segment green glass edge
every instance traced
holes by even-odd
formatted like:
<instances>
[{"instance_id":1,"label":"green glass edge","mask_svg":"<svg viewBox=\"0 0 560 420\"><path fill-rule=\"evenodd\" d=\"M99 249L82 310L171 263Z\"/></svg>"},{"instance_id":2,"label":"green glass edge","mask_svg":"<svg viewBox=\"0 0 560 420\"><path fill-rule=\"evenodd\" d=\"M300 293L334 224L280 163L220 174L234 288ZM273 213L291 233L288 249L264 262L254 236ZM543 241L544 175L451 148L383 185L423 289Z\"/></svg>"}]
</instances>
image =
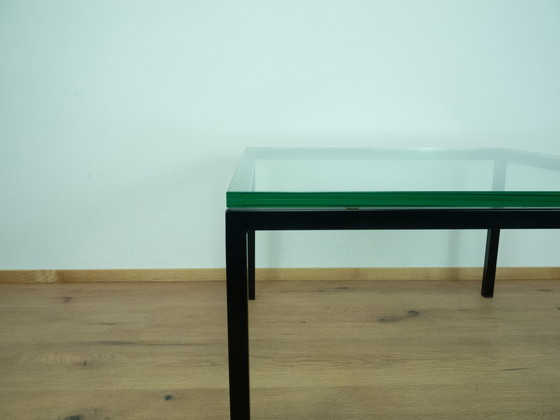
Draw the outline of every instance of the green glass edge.
<instances>
[{"instance_id":1,"label":"green glass edge","mask_svg":"<svg viewBox=\"0 0 560 420\"><path fill-rule=\"evenodd\" d=\"M453 192L439 191L437 192L307 192L302 193L286 192L227 192L227 208L280 207L560 207L560 192L533 192L503 192Z\"/></svg>"}]
</instances>

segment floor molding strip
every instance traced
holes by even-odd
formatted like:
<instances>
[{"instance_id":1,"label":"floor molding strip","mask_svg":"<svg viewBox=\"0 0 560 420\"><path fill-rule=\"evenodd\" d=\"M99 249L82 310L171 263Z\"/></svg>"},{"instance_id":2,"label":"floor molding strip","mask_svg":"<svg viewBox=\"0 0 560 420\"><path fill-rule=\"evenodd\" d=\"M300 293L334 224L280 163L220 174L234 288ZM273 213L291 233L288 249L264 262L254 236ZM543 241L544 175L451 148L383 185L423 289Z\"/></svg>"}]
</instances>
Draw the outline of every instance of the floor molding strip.
<instances>
[{"instance_id":1,"label":"floor molding strip","mask_svg":"<svg viewBox=\"0 0 560 420\"><path fill-rule=\"evenodd\" d=\"M73 270L0 270L0 283L119 283L166 282L201 281L225 281L225 269L215 268L196 268L194 269L109 269ZM387 280L480 280L482 275L482 267L418 267L396 268L362 268L258 268L256 275L258 281L317 280L337 281L348 280L380 281ZM560 279L560 267L500 267L497 272L497 280L547 280Z\"/></svg>"}]
</instances>

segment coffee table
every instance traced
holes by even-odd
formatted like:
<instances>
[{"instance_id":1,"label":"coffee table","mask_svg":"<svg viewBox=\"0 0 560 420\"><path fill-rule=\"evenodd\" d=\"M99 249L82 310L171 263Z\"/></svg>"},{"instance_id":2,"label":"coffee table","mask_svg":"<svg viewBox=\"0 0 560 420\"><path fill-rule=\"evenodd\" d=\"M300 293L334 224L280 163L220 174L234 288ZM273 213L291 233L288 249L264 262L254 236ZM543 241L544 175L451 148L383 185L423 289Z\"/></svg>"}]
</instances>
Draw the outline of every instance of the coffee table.
<instances>
[{"instance_id":1,"label":"coffee table","mask_svg":"<svg viewBox=\"0 0 560 420\"><path fill-rule=\"evenodd\" d=\"M481 293L486 299L493 296L500 229L537 229L560 228L560 156L547 155L507 149L473 149L453 150L430 148L408 149L330 148L249 148L243 153L227 193L226 230L226 263L230 404L231 420L250 420L248 301L255 298L255 231L298 230L401 229L487 229L487 238Z\"/></svg>"}]
</instances>

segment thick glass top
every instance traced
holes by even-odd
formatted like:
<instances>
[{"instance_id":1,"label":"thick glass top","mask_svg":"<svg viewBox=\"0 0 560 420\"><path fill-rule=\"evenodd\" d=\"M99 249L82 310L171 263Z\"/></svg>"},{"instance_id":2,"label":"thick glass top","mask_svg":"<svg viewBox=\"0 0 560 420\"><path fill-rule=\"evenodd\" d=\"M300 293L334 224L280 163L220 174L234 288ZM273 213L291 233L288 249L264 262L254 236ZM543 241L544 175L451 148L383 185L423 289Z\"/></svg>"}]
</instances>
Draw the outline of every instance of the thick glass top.
<instances>
[{"instance_id":1,"label":"thick glass top","mask_svg":"<svg viewBox=\"0 0 560 420\"><path fill-rule=\"evenodd\" d=\"M560 207L560 156L547 155L506 149L475 149L453 150L430 148L408 149L330 148L249 148L243 153L227 193L227 207L232 208L283 207L345 207L349 208L364 207Z\"/></svg>"}]
</instances>

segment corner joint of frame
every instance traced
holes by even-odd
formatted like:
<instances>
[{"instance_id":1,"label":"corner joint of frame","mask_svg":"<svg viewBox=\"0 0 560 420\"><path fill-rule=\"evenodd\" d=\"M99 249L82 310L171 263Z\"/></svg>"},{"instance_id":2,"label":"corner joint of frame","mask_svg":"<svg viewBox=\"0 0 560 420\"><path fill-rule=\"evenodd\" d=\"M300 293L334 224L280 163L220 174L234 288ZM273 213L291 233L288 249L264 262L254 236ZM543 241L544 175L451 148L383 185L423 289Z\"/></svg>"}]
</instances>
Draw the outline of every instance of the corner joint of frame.
<instances>
[{"instance_id":1,"label":"corner joint of frame","mask_svg":"<svg viewBox=\"0 0 560 420\"><path fill-rule=\"evenodd\" d=\"M251 230L246 216L243 212L237 211L232 211L228 209L226 212L226 229L230 230L234 230L243 233L247 233Z\"/></svg>"}]
</instances>

